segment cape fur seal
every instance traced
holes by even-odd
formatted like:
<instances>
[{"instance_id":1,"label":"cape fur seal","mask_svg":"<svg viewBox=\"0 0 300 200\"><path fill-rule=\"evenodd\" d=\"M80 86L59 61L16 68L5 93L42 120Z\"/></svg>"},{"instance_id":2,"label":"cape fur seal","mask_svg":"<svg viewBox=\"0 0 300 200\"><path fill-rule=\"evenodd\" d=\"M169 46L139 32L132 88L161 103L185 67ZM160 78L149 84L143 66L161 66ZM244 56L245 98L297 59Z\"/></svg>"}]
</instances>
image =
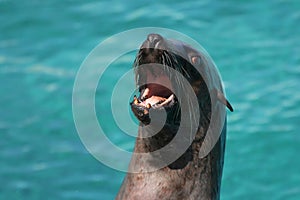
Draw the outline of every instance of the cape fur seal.
<instances>
[{"instance_id":1,"label":"cape fur seal","mask_svg":"<svg viewBox=\"0 0 300 200\"><path fill-rule=\"evenodd\" d=\"M127 173L116 199L121 200L146 200L195 199L212 200L219 199L224 156L226 132L226 116L222 117L222 127L216 142L210 152L203 158L199 157L199 152L206 136L211 122L212 112L214 112L213 104L217 101L223 104L232 111L234 110L223 94L223 90L220 78L211 68L212 63L207 55L194 49L181 41L169 40L158 34L149 34L139 50L134 63L137 85L141 94L130 103L133 112L140 122L134 153L141 153L131 158L129 169L134 169L135 173ZM163 153L157 151L172 142L181 127L185 127L189 130L191 126L196 126L194 135L185 130L182 141L189 140L188 146L184 147L179 142L175 142ZM184 148L182 154L170 161L170 157L175 156L176 150ZM192 101L191 95L196 96L196 102ZM143 153L152 154L146 159ZM180 72L181 76L171 71ZM192 87L193 94L188 92ZM196 111L196 107L200 109L198 114ZM156 166L158 170L150 170ZM161 167L161 163L166 164ZM188 82L188 86L184 82Z\"/></svg>"}]
</instances>

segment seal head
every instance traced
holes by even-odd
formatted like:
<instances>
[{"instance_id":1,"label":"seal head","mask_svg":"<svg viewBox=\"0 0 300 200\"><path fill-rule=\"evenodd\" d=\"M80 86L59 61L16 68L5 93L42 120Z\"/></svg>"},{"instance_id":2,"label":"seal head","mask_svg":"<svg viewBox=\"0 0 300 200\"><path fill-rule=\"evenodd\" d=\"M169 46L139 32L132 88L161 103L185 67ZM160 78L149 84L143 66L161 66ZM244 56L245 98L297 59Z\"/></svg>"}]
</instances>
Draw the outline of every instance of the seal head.
<instances>
[{"instance_id":1,"label":"seal head","mask_svg":"<svg viewBox=\"0 0 300 200\"><path fill-rule=\"evenodd\" d=\"M182 84L182 77L170 72L170 68L175 70L182 74L192 87L197 96L204 94L203 97L206 95L205 91L209 92L207 86L207 80L201 76L207 74L207 61L205 57L189 46L180 41L171 40L167 40L158 34L149 34L147 38L142 45L135 60L134 65L136 72L136 83L139 89L140 94L139 98L135 96L133 100L130 104L133 112L138 119L145 125L147 125L151 122L150 115L150 111L154 112L163 109L165 109L168 115L166 123L174 125L180 123L180 109L177 98L173 91L177 91L178 94L182 94L187 98L189 97L185 93L187 90L186 86ZM225 98L222 91L216 88L222 88L220 81L218 81L217 86L213 88L212 93L215 97L232 111L233 109L229 102ZM207 102L205 97L202 102ZM148 65L143 67L138 66Z\"/></svg>"}]
</instances>

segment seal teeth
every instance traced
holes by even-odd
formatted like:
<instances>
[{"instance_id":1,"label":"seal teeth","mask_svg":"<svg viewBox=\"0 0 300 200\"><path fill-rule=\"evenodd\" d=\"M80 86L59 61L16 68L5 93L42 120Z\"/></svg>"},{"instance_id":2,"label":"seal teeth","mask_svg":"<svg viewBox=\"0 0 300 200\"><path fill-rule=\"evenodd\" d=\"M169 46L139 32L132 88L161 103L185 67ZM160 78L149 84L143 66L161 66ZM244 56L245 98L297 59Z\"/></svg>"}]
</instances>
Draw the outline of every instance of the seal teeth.
<instances>
[{"instance_id":1,"label":"seal teeth","mask_svg":"<svg viewBox=\"0 0 300 200\"><path fill-rule=\"evenodd\" d=\"M151 104L149 102L146 106L146 108L150 109L151 108Z\"/></svg>"},{"instance_id":2,"label":"seal teeth","mask_svg":"<svg viewBox=\"0 0 300 200\"><path fill-rule=\"evenodd\" d=\"M160 104L159 106L163 106L166 105L174 100L174 94L171 95L167 98L169 99L167 99Z\"/></svg>"},{"instance_id":3,"label":"seal teeth","mask_svg":"<svg viewBox=\"0 0 300 200\"><path fill-rule=\"evenodd\" d=\"M137 97L135 96L137 95L134 95L134 100L133 102L136 106L139 102Z\"/></svg>"},{"instance_id":4,"label":"seal teeth","mask_svg":"<svg viewBox=\"0 0 300 200\"><path fill-rule=\"evenodd\" d=\"M150 92L149 88L146 88L143 93L141 97L142 102L143 101L148 98L149 90Z\"/></svg>"},{"instance_id":5,"label":"seal teeth","mask_svg":"<svg viewBox=\"0 0 300 200\"><path fill-rule=\"evenodd\" d=\"M146 108L143 112L144 115L147 115L149 112Z\"/></svg>"}]
</instances>

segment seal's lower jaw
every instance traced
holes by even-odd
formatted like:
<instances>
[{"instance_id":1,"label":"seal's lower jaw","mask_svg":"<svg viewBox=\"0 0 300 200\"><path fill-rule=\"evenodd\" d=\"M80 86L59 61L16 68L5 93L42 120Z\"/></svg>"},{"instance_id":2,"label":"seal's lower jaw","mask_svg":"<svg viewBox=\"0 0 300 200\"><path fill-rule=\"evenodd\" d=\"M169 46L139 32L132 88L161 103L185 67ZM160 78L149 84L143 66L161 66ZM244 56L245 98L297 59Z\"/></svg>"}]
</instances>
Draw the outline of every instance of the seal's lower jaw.
<instances>
[{"instance_id":1,"label":"seal's lower jaw","mask_svg":"<svg viewBox=\"0 0 300 200\"><path fill-rule=\"evenodd\" d=\"M169 111L174 110L177 104L177 100L174 94L167 88L163 86L156 84L148 84L144 86L143 85L143 89L140 89L140 95L141 96L137 97L135 95L133 100L130 104L133 112L140 122L141 121L144 125L148 125L153 119L151 120L150 116L150 112L161 112L164 108L168 114Z\"/></svg>"}]
</instances>

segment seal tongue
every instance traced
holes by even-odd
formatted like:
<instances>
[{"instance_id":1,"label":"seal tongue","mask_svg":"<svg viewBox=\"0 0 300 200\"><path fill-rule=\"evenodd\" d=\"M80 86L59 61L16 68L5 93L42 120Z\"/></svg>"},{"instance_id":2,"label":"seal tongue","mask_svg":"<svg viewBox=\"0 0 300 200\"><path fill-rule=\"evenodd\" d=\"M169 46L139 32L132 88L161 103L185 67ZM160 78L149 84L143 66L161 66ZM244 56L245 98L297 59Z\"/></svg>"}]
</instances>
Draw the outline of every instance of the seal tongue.
<instances>
[{"instance_id":1,"label":"seal tongue","mask_svg":"<svg viewBox=\"0 0 300 200\"><path fill-rule=\"evenodd\" d=\"M161 87L155 87L157 86L151 87L147 87L142 94L140 100L141 100L140 104L144 106L145 106L149 104L152 106L159 103L164 102L166 100L164 92L165 92L164 89L160 90L158 89Z\"/></svg>"},{"instance_id":2,"label":"seal tongue","mask_svg":"<svg viewBox=\"0 0 300 200\"><path fill-rule=\"evenodd\" d=\"M143 101L139 101L135 96L133 103L136 105L145 107L149 109L149 108L154 107L158 108L159 107L165 106L173 102L174 104L175 98L174 94L172 94L167 98L166 98L158 96L152 96L149 98L147 98Z\"/></svg>"},{"instance_id":3,"label":"seal tongue","mask_svg":"<svg viewBox=\"0 0 300 200\"><path fill-rule=\"evenodd\" d=\"M153 96L155 96L163 98L167 98L171 95L173 94L172 91L165 87L157 84L148 84L146 89L145 89L141 95L141 100L143 100L147 98L149 98Z\"/></svg>"},{"instance_id":4,"label":"seal tongue","mask_svg":"<svg viewBox=\"0 0 300 200\"><path fill-rule=\"evenodd\" d=\"M165 98L170 96L172 93L169 89L163 86L156 84L148 84L149 93L148 94L149 97L154 96L156 96L165 97Z\"/></svg>"},{"instance_id":5,"label":"seal tongue","mask_svg":"<svg viewBox=\"0 0 300 200\"><path fill-rule=\"evenodd\" d=\"M150 104L152 106L156 104L161 103L167 100L166 99L166 98L161 97L157 96L151 96L150 98L146 99L143 103L146 105Z\"/></svg>"}]
</instances>

